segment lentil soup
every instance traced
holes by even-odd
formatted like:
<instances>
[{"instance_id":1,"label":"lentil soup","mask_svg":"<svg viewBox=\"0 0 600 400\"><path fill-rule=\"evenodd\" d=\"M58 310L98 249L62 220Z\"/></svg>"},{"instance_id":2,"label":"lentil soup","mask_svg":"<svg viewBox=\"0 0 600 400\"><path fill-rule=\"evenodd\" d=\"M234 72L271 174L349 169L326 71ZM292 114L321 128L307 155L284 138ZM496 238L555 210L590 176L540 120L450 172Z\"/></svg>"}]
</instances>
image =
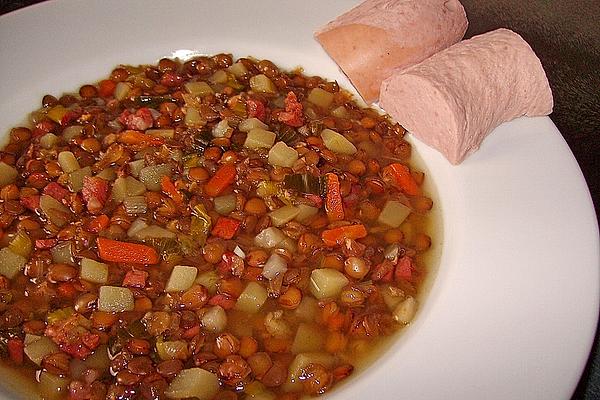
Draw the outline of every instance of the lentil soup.
<instances>
[{"instance_id":1,"label":"lentil soup","mask_svg":"<svg viewBox=\"0 0 600 400\"><path fill-rule=\"evenodd\" d=\"M404 139L405 129L374 110L357 105L349 93L323 78L303 75L301 69L285 72L269 61L219 54L186 60L161 59L156 65L117 66L104 81L81 86L78 93L43 97L40 109L32 113L30 126L13 128L0 157L0 352L5 365L37 383L44 398L93 399L295 399L328 392L374 356L390 337L412 321L431 268L432 199L423 190L425 175L411 164L411 144Z\"/></svg>"}]
</instances>

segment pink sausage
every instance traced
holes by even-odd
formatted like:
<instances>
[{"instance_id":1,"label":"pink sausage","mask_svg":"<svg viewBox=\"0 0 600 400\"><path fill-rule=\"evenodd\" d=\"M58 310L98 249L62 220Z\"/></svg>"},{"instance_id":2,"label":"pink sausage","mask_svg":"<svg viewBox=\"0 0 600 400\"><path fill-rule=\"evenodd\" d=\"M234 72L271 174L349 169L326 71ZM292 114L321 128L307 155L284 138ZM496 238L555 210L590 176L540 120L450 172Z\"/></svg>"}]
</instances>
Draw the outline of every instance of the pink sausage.
<instances>
[{"instance_id":1,"label":"pink sausage","mask_svg":"<svg viewBox=\"0 0 600 400\"><path fill-rule=\"evenodd\" d=\"M526 41L516 33L506 29L498 29L459 43L410 68L397 72L382 83L380 102L381 107L406 129L423 142L439 151L453 164L459 164L470 154L477 150L484 139L493 129L502 123L521 116L539 116L551 114L553 106L553 96L546 76L540 61Z\"/></svg>"},{"instance_id":2,"label":"pink sausage","mask_svg":"<svg viewBox=\"0 0 600 400\"><path fill-rule=\"evenodd\" d=\"M372 102L378 99L381 82L390 75L393 69L411 66L448 47L462 39L468 24L464 9L458 0L367 0L329 23L315 34L316 39L330 56L341 68L351 81L366 102Z\"/></svg>"}]
</instances>

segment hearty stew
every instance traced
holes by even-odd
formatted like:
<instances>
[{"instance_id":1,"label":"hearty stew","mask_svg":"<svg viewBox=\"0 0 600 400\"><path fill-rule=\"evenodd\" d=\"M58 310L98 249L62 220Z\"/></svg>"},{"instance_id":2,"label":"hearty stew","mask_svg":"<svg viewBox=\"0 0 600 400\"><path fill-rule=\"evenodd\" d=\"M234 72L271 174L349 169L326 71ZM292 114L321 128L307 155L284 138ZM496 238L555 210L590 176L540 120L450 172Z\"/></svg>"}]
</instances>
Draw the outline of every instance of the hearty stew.
<instances>
[{"instance_id":1,"label":"hearty stew","mask_svg":"<svg viewBox=\"0 0 600 400\"><path fill-rule=\"evenodd\" d=\"M5 363L38 383L44 398L93 399L294 399L324 393L353 373L354 365L379 342L412 321L426 270L423 259L431 244L426 217L433 201L422 192L423 174L408 164L412 152L402 127L371 109L359 107L336 83L296 71L285 72L269 61L220 54L181 61L164 58L156 65L118 66L101 82L81 86L78 93L43 97L41 108L31 114L31 126L11 129L9 142L0 153L0 353Z\"/></svg>"}]
</instances>

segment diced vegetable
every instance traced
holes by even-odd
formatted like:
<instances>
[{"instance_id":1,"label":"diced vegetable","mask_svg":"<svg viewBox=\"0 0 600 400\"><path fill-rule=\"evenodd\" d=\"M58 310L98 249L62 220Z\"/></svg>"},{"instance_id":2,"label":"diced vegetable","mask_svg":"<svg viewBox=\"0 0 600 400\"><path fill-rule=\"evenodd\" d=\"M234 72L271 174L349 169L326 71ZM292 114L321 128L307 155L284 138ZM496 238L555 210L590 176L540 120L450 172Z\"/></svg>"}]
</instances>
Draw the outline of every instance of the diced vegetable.
<instances>
[{"instance_id":1,"label":"diced vegetable","mask_svg":"<svg viewBox=\"0 0 600 400\"><path fill-rule=\"evenodd\" d=\"M119 134L118 139L119 142L127 145L136 146L151 146L156 147L160 146L164 143L164 139L149 135L148 135L143 132L136 130L129 129L124 131ZM146 107L145 109L141 109L136 112L136 116L138 114L147 115L150 125L152 118L150 112ZM145 127L140 129L144 129L149 126L140 119L140 124ZM131 113L129 116L131 118L135 116Z\"/></svg>"},{"instance_id":2,"label":"diced vegetable","mask_svg":"<svg viewBox=\"0 0 600 400\"><path fill-rule=\"evenodd\" d=\"M260 128L255 128L248 131L246 139L244 143L244 147L253 149L260 148L270 148L274 145L276 137L276 133Z\"/></svg>"},{"instance_id":3,"label":"diced vegetable","mask_svg":"<svg viewBox=\"0 0 600 400\"><path fill-rule=\"evenodd\" d=\"M109 268L107 264L103 263L87 258L82 258L81 263L80 278L87 281L94 283L101 284L106 284L108 281L109 272Z\"/></svg>"},{"instance_id":4,"label":"diced vegetable","mask_svg":"<svg viewBox=\"0 0 600 400\"><path fill-rule=\"evenodd\" d=\"M58 154L58 162L65 173L71 173L81 168L76 158L72 152L68 151L63 151Z\"/></svg>"},{"instance_id":5,"label":"diced vegetable","mask_svg":"<svg viewBox=\"0 0 600 400\"><path fill-rule=\"evenodd\" d=\"M227 73L223 70L216 70L208 79L209 81L214 84L223 84L227 83L228 79Z\"/></svg>"},{"instance_id":6,"label":"diced vegetable","mask_svg":"<svg viewBox=\"0 0 600 400\"><path fill-rule=\"evenodd\" d=\"M273 82L264 74L260 74L252 77L249 82L251 88L254 92L263 93L268 93L272 94L277 92L277 89Z\"/></svg>"},{"instance_id":7,"label":"diced vegetable","mask_svg":"<svg viewBox=\"0 0 600 400\"><path fill-rule=\"evenodd\" d=\"M218 288L218 283L220 282L220 278L215 270L209 270L198 275L198 276L194 282L203 286L208 290L209 294L214 295Z\"/></svg>"},{"instance_id":8,"label":"diced vegetable","mask_svg":"<svg viewBox=\"0 0 600 400\"><path fill-rule=\"evenodd\" d=\"M178 399L187 398L197 398L197 400L210 400L217 394L220 388L219 379L215 374L200 368L183 369L173 380L165 391L165 395L170 398Z\"/></svg>"},{"instance_id":9,"label":"diced vegetable","mask_svg":"<svg viewBox=\"0 0 600 400\"><path fill-rule=\"evenodd\" d=\"M235 307L237 310L248 313L254 313L258 312L268 298L268 294L266 289L258 283L254 282L249 282L245 289L240 295L237 300Z\"/></svg>"},{"instance_id":10,"label":"diced vegetable","mask_svg":"<svg viewBox=\"0 0 600 400\"><path fill-rule=\"evenodd\" d=\"M291 352L295 354L310 352L316 352L322 350L324 339L321 329L314 324L300 323L297 330L291 349Z\"/></svg>"},{"instance_id":11,"label":"diced vegetable","mask_svg":"<svg viewBox=\"0 0 600 400\"><path fill-rule=\"evenodd\" d=\"M392 163L382 169L382 177L400 190L409 195L417 195L421 194L421 189L411 174L410 169L405 165L398 163Z\"/></svg>"},{"instance_id":12,"label":"diced vegetable","mask_svg":"<svg viewBox=\"0 0 600 400\"><path fill-rule=\"evenodd\" d=\"M236 246L232 252L241 258L243 259L247 256L246 255L242 249L241 250L240 246Z\"/></svg>"},{"instance_id":13,"label":"diced vegetable","mask_svg":"<svg viewBox=\"0 0 600 400\"><path fill-rule=\"evenodd\" d=\"M142 195L146 190L146 186L141 182L131 176L128 176L124 178L121 177L116 179L112 187L112 196L113 200L117 203L121 203L126 197Z\"/></svg>"},{"instance_id":14,"label":"diced vegetable","mask_svg":"<svg viewBox=\"0 0 600 400\"><path fill-rule=\"evenodd\" d=\"M46 355L54 353L59 351L58 346L49 338L45 336L39 336L30 334L26 334L24 342L25 344L24 351L31 361L38 365L41 365L42 360Z\"/></svg>"},{"instance_id":15,"label":"diced vegetable","mask_svg":"<svg viewBox=\"0 0 600 400\"><path fill-rule=\"evenodd\" d=\"M298 307L294 311L295 315L303 321L314 322L314 317L319 309L318 302L314 297L310 296L303 296L301 301Z\"/></svg>"},{"instance_id":16,"label":"diced vegetable","mask_svg":"<svg viewBox=\"0 0 600 400\"><path fill-rule=\"evenodd\" d=\"M408 297L398 305L395 309L393 313L395 320L401 323L406 324L410 323L413 319L417 309L417 304L416 300L412 297Z\"/></svg>"},{"instance_id":17,"label":"diced vegetable","mask_svg":"<svg viewBox=\"0 0 600 400\"><path fill-rule=\"evenodd\" d=\"M256 235L255 240L255 244L260 247L267 248L273 248L275 247L284 240L286 236L284 235L282 231L277 228L273 227L269 227L264 229Z\"/></svg>"},{"instance_id":18,"label":"diced vegetable","mask_svg":"<svg viewBox=\"0 0 600 400\"><path fill-rule=\"evenodd\" d=\"M33 248L33 243L28 235L23 231L19 231L15 236L10 243L8 247L12 252L21 256L25 258L29 257Z\"/></svg>"},{"instance_id":19,"label":"diced vegetable","mask_svg":"<svg viewBox=\"0 0 600 400\"><path fill-rule=\"evenodd\" d=\"M133 233L131 237L133 237L139 240L152 239L172 239L176 238L176 234L168 230L157 225L152 225L143 227Z\"/></svg>"},{"instance_id":20,"label":"diced vegetable","mask_svg":"<svg viewBox=\"0 0 600 400\"><path fill-rule=\"evenodd\" d=\"M185 125L189 127L200 127L206 125L206 121L197 109L192 107L187 107L185 112L185 116L184 121Z\"/></svg>"},{"instance_id":21,"label":"diced vegetable","mask_svg":"<svg viewBox=\"0 0 600 400\"><path fill-rule=\"evenodd\" d=\"M127 236L132 238L135 237L138 232L147 227L149 226L143 218L138 218L132 222L128 230L127 231Z\"/></svg>"},{"instance_id":22,"label":"diced vegetable","mask_svg":"<svg viewBox=\"0 0 600 400\"><path fill-rule=\"evenodd\" d=\"M148 129L144 132L148 135L159 138L166 139L172 139L174 138L175 130L172 128L162 128L158 129Z\"/></svg>"},{"instance_id":23,"label":"diced vegetable","mask_svg":"<svg viewBox=\"0 0 600 400\"><path fill-rule=\"evenodd\" d=\"M210 94L214 94L214 91L211 86L207 83L203 81L197 81L193 82L187 82L184 86L187 92L193 95L202 97Z\"/></svg>"},{"instance_id":24,"label":"diced vegetable","mask_svg":"<svg viewBox=\"0 0 600 400\"><path fill-rule=\"evenodd\" d=\"M330 268L325 268L321 269L316 269L312 271L310 278L310 288L311 292L317 299L334 298L338 297L342 290L349 282L348 278L340 271Z\"/></svg>"},{"instance_id":25,"label":"diced vegetable","mask_svg":"<svg viewBox=\"0 0 600 400\"><path fill-rule=\"evenodd\" d=\"M227 315L224 309L217 305L208 309L208 310L201 318L202 326L207 330L214 333L218 333L222 332L225 328L227 324Z\"/></svg>"},{"instance_id":26,"label":"diced vegetable","mask_svg":"<svg viewBox=\"0 0 600 400\"><path fill-rule=\"evenodd\" d=\"M204 246L212 225L212 221L205 208L201 203L200 203L192 208L192 218L190 232L191 237L196 241L202 246Z\"/></svg>"},{"instance_id":27,"label":"diced vegetable","mask_svg":"<svg viewBox=\"0 0 600 400\"><path fill-rule=\"evenodd\" d=\"M239 78L243 76L249 72L242 62L236 62L226 69L236 77Z\"/></svg>"},{"instance_id":28,"label":"diced vegetable","mask_svg":"<svg viewBox=\"0 0 600 400\"><path fill-rule=\"evenodd\" d=\"M288 189L292 189L304 193L309 193L313 194L320 195L326 190L326 186L322 177L318 177L307 173L303 174L289 174L284 177L284 186Z\"/></svg>"},{"instance_id":29,"label":"diced vegetable","mask_svg":"<svg viewBox=\"0 0 600 400\"><path fill-rule=\"evenodd\" d=\"M328 217L330 221L336 221L343 220L345 216L342 199L339 179L337 175L333 173L327 173L326 176L327 188L327 192L325 202L325 209Z\"/></svg>"},{"instance_id":30,"label":"diced vegetable","mask_svg":"<svg viewBox=\"0 0 600 400\"><path fill-rule=\"evenodd\" d=\"M161 180L164 175L170 177L172 172L172 167L168 164L160 164L156 165L148 166L140 170L139 176L139 180L145 185L148 190L155 191L161 191Z\"/></svg>"},{"instance_id":31,"label":"diced vegetable","mask_svg":"<svg viewBox=\"0 0 600 400\"><path fill-rule=\"evenodd\" d=\"M279 191L279 186L276 182L270 181L261 181L257 186L256 192L259 197L264 198L276 195Z\"/></svg>"},{"instance_id":32,"label":"diced vegetable","mask_svg":"<svg viewBox=\"0 0 600 400\"><path fill-rule=\"evenodd\" d=\"M62 131L61 136L62 136L64 141L68 142L70 141L74 138L81 135L83 131L83 126L79 125L70 125L72 126L68 126Z\"/></svg>"},{"instance_id":33,"label":"diced vegetable","mask_svg":"<svg viewBox=\"0 0 600 400\"><path fill-rule=\"evenodd\" d=\"M110 167L108 167L99 172L96 176L107 181L113 181L117 179L117 175L114 169Z\"/></svg>"},{"instance_id":34,"label":"diced vegetable","mask_svg":"<svg viewBox=\"0 0 600 400\"><path fill-rule=\"evenodd\" d=\"M348 113L347 109L343 106L339 106L334 109L331 112L332 115L338 118L346 118L348 117Z\"/></svg>"},{"instance_id":35,"label":"diced vegetable","mask_svg":"<svg viewBox=\"0 0 600 400\"><path fill-rule=\"evenodd\" d=\"M14 183L15 180L18 174L17 170L13 167L3 162L0 162L0 186L4 186L9 184Z\"/></svg>"},{"instance_id":36,"label":"diced vegetable","mask_svg":"<svg viewBox=\"0 0 600 400\"><path fill-rule=\"evenodd\" d=\"M130 215L134 215L145 214L147 211L147 205L145 196L128 196L123 201L123 205L127 214Z\"/></svg>"},{"instance_id":37,"label":"diced vegetable","mask_svg":"<svg viewBox=\"0 0 600 400\"><path fill-rule=\"evenodd\" d=\"M126 82L118 82L116 85L115 89L114 94L115 99L121 101L127 98L130 92L131 88L130 84Z\"/></svg>"},{"instance_id":38,"label":"diced vegetable","mask_svg":"<svg viewBox=\"0 0 600 400\"><path fill-rule=\"evenodd\" d=\"M211 232L212 235L228 240L233 238L241 224L241 221L232 218L224 217L219 217L214 227Z\"/></svg>"},{"instance_id":39,"label":"diced vegetable","mask_svg":"<svg viewBox=\"0 0 600 400\"><path fill-rule=\"evenodd\" d=\"M268 129L268 125L264 123L256 117L251 117L253 118L248 118L240 122L237 129L243 132L248 132L254 129L258 128L264 130Z\"/></svg>"},{"instance_id":40,"label":"diced vegetable","mask_svg":"<svg viewBox=\"0 0 600 400\"><path fill-rule=\"evenodd\" d=\"M292 167L298 159L298 152L293 148L289 146L282 141L278 141L269 151L268 156L268 163L274 166Z\"/></svg>"},{"instance_id":41,"label":"diced vegetable","mask_svg":"<svg viewBox=\"0 0 600 400\"><path fill-rule=\"evenodd\" d=\"M75 192L79 192L83 189L84 177L92 177L92 171L90 166L75 170L69 174L69 184L71 191Z\"/></svg>"},{"instance_id":42,"label":"diced vegetable","mask_svg":"<svg viewBox=\"0 0 600 400\"><path fill-rule=\"evenodd\" d=\"M185 360L189 355L187 342L180 340L176 341L156 341L156 349L159 356L161 360L171 360L176 359Z\"/></svg>"},{"instance_id":43,"label":"diced vegetable","mask_svg":"<svg viewBox=\"0 0 600 400\"><path fill-rule=\"evenodd\" d=\"M389 284L385 284L380 288L380 292L383 299L390 311L394 311L396 308L405 298L404 292L400 289L394 286Z\"/></svg>"},{"instance_id":44,"label":"diced vegetable","mask_svg":"<svg viewBox=\"0 0 600 400\"><path fill-rule=\"evenodd\" d=\"M235 181L237 172L236 171L236 166L233 164L224 164L217 171L206 184L204 190L206 194L212 197L215 197L221 194Z\"/></svg>"},{"instance_id":45,"label":"diced vegetable","mask_svg":"<svg viewBox=\"0 0 600 400\"><path fill-rule=\"evenodd\" d=\"M190 266L176 265L172 271L165 289L166 292L177 292L186 290L190 288L193 284L196 278L197 272L197 268Z\"/></svg>"},{"instance_id":46,"label":"diced vegetable","mask_svg":"<svg viewBox=\"0 0 600 400\"><path fill-rule=\"evenodd\" d=\"M378 222L392 227L394 228L399 227L410 214L411 213L411 209L398 201L393 200L389 200L385 203L384 207L380 213L378 218Z\"/></svg>"},{"instance_id":47,"label":"diced vegetable","mask_svg":"<svg viewBox=\"0 0 600 400\"><path fill-rule=\"evenodd\" d=\"M351 239L356 240L367 236L367 232L365 226L361 224L356 224L352 225L348 225L322 231L321 237L327 246L333 246L343 244L346 239Z\"/></svg>"},{"instance_id":48,"label":"diced vegetable","mask_svg":"<svg viewBox=\"0 0 600 400\"><path fill-rule=\"evenodd\" d=\"M20 255L16 254L8 248L2 248L0 251L0 274L4 276L9 279L13 279L25 266L27 262L26 258Z\"/></svg>"},{"instance_id":49,"label":"diced vegetable","mask_svg":"<svg viewBox=\"0 0 600 400\"><path fill-rule=\"evenodd\" d=\"M299 208L291 205L287 205L279 208L269 213L273 225L277 227L283 225L292 220L298 215L300 211Z\"/></svg>"},{"instance_id":50,"label":"diced vegetable","mask_svg":"<svg viewBox=\"0 0 600 400\"><path fill-rule=\"evenodd\" d=\"M136 243L118 241L101 237L97 237L97 245L100 258L106 261L125 263L148 264L157 264L160 259L155 249L149 246Z\"/></svg>"},{"instance_id":51,"label":"diced vegetable","mask_svg":"<svg viewBox=\"0 0 600 400\"><path fill-rule=\"evenodd\" d=\"M310 364L320 364L327 368L329 368L334 365L335 359L333 355L326 353L301 353L296 356L292 362L289 367L289 378L292 383L298 383L300 375L302 374L302 370Z\"/></svg>"},{"instance_id":52,"label":"diced vegetable","mask_svg":"<svg viewBox=\"0 0 600 400\"><path fill-rule=\"evenodd\" d=\"M233 128L230 127L227 119L223 119L213 127L212 131L212 135L215 137L219 138L226 137L231 137L231 136L233 132Z\"/></svg>"},{"instance_id":53,"label":"diced vegetable","mask_svg":"<svg viewBox=\"0 0 600 400\"><path fill-rule=\"evenodd\" d=\"M310 92L307 99L311 103L323 108L328 108L332 103L334 98L334 94L327 91L318 87L314 87Z\"/></svg>"},{"instance_id":54,"label":"diced vegetable","mask_svg":"<svg viewBox=\"0 0 600 400\"><path fill-rule=\"evenodd\" d=\"M63 119L65 115L70 111L63 106L59 104L53 107L48 111L47 116L48 118L57 123L62 124Z\"/></svg>"},{"instance_id":55,"label":"diced vegetable","mask_svg":"<svg viewBox=\"0 0 600 400\"><path fill-rule=\"evenodd\" d=\"M318 214L319 209L316 207L310 206L305 204L301 204L297 206L298 210L298 214L296 215L295 219L300 222L304 222L306 221L315 215Z\"/></svg>"},{"instance_id":56,"label":"diced vegetable","mask_svg":"<svg viewBox=\"0 0 600 400\"><path fill-rule=\"evenodd\" d=\"M236 206L236 198L235 194L227 194L229 195L219 196L214 198L214 208L216 212L222 215L226 215L230 213L235 210Z\"/></svg>"},{"instance_id":57,"label":"diced vegetable","mask_svg":"<svg viewBox=\"0 0 600 400\"><path fill-rule=\"evenodd\" d=\"M266 278L270 280L281 274L285 273L287 270L287 263L285 259L274 252L268 259L265 264L262 271L262 275Z\"/></svg>"},{"instance_id":58,"label":"diced vegetable","mask_svg":"<svg viewBox=\"0 0 600 400\"><path fill-rule=\"evenodd\" d=\"M58 263L71 265L75 265L73 254L73 245L71 241L65 241L57 244L51 249L52 259L54 263Z\"/></svg>"},{"instance_id":59,"label":"diced vegetable","mask_svg":"<svg viewBox=\"0 0 600 400\"><path fill-rule=\"evenodd\" d=\"M321 137L326 147L333 152L339 154L344 154L351 155L357 153L357 148L347 139L342 135L330 129L324 129L321 133Z\"/></svg>"},{"instance_id":60,"label":"diced vegetable","mask_svg":"<svg viewBox=\"0 0 600 400\"><path fill-rule=\"evenodd\" d=\"M109 286L101 286L99 290L98 303L98 310L106 312L121 312L134 310L134 296L130 289L121 287Z\"/></svg>"},{"instance_id":61,"label":"diced vegetable","mask_svg":"<svg viewBox=\"0 0 600 400\"><path fill-rule=\"evenodd\" d=\"M65 320L70 317L75 313L73 307L65 307L53 311L48 313L46 316L46 322L50 325L54 324L61 321Z\"/></svg>"},{"instance_id":62,"label":"diced vegetable","mask_svg":"<svg viewBox=\"0 0 600 400\"><path fill-rule=\"evenodd\" d=\"M41 137L40 138L40 146L46 149L50 149L54 146L55 146L58 141L58 137L52 133L47 133ZM0 176L2 176L1 170L0 172Z\"/></svg>"},{"instance_id":63,"label":"diced vegetable","mask_svg":"<svg viewBox=\"0 0 600 400\"><path fill-rule=\"evenodd\" d=\"M140 160L136 160L129 162L129 171L132 177L139 177L139 174L141 170L145 167L145 160L143 159L138 159Z\"/></svg>"},{"instance_id":64,"label":"diced vegetable","mask_svg":"<svg viewBox=\"0 0 600 400\"><path fill-rule=\"evenodd\" d=\"M62 227L69 223L72 216L72 214L68 208L58 201L52 197L48 195L42 195L40 198L40 207L50 222L54 224L59 227Z\"/></svg>"},{"instance_id":65,"label":"diced vegetable","mask_svg":"<svg viewBox=\"0 0 600 400\"><path fill-rule=\"evenodd\" d=\"M67 377L63 377L52 374L44 370L41 370L38 376L39 383L39 387L40 391L44 398L50 400L63 398L65 394L68 390L68 386L71 380Z\"/></svg>"}]
</instances>

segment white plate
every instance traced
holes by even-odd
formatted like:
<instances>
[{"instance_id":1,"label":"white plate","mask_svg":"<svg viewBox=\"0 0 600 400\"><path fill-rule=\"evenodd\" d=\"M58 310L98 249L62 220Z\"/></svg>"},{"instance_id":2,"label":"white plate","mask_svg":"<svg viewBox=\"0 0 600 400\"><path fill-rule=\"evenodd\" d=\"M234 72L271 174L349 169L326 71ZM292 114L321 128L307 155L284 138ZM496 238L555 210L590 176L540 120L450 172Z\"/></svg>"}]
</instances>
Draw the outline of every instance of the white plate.
<instances>
[{"instance_id":1,"label":"white plate","mask_svg":"<svg viewBox=\"0 0 600 400\"><path fill-rule=\"evenodd\" d=\"M440 272L414 325L372 367L327 398L334 399L528 399L569 399L587 358L597 320L599 288L597 225L589 193L580 171L568 147L549 118L520 119L499 127L485 142L480 150L461 165L453 168L438 153L415 142L438 189L443 216L444 240ZM348 82L313 39L313 30L352 6L355 1L182 1L58 0L34 6L0 17L0 133L23 120L25 113L37 107L43 94L76 90L80 84L105 76L117 63L151 63L180 49L203 53L232 52L237 56L251 55L272 60L285 67L304 66L307 73L336 79L348 88Z\"/></svg>"}]
</instances>

